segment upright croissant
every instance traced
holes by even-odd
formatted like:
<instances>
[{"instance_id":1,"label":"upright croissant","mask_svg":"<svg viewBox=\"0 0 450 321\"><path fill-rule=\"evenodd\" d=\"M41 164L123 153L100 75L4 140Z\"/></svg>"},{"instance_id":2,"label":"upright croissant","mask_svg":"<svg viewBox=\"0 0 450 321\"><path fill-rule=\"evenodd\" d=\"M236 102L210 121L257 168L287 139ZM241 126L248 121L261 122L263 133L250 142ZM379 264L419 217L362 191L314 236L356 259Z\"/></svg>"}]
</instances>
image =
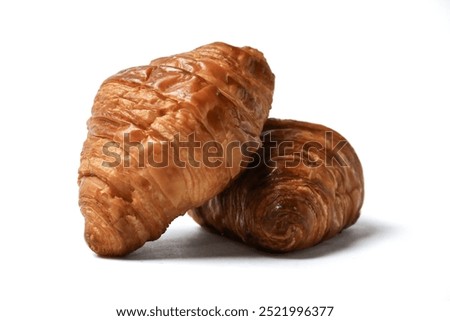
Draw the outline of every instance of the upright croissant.
<instances>
[{"instance_id":1,"label":"upright croissant","mask_svg":"<svg viewBox=\"0 0 450 321\"><path fill-rule=\"evenodd\" d=\"M250 142L259 147L261 131L271 105L274 87L274 77L262 53L249 47L238 48L222 43L212 43L188 52L152 61L149 65L127 69L107 79L101 86L95 99L88 125L88 135L82 150L78 181L79 187L79 204L85 219L85 239L92 250L101 256L121 256L140 248L146 241L158 239L173 219L190 209L200 205L223 190L232 179L238 175L248 154L238 146ZM215 159L202 159L206 146L214 152ZM230 145L237 148L229 149Z\"/></svg>"},{"instance_id":2,"label":"upright croissant","mask_svg":"<svg viewBox=\"0 0 450 321\"><path fill-rule=\"evenodd\" d=\"M269 119L263 128L263 147L248 169L223 192L189 213L198 223L226 235L262 249L277 252L286 252L312 246L335 235L358 220L363 201L363 174L360 162L355 152L348 142L339 134L331 129L317 124L288 120Z\"/></svg>"}]
</instances>

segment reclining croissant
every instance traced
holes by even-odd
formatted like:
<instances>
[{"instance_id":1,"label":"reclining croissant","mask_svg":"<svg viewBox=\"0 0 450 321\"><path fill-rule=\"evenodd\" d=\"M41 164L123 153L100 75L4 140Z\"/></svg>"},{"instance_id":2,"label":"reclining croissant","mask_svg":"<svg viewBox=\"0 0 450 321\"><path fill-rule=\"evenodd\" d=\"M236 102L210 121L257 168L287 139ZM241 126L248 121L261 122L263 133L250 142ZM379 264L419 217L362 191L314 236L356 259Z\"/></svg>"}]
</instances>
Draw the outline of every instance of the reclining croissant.
<instances>
[{"instance_id":1,"label":"reclining croissant","mask_svg":"<svg viewBox=\"0 0 450 321\"><path fill-rule=\"evenodd\" d=\"M357 221L364 198L362 166L354 150L345 138L335 131L322 125L290 120L269 119L265 124L262 136L263 146L247 170L234 181L227 189L198 208L190 210L189 214L201 225L255 247L273 252L286 252L309 247L334 236Z\"/></svg>"}]
</instances>

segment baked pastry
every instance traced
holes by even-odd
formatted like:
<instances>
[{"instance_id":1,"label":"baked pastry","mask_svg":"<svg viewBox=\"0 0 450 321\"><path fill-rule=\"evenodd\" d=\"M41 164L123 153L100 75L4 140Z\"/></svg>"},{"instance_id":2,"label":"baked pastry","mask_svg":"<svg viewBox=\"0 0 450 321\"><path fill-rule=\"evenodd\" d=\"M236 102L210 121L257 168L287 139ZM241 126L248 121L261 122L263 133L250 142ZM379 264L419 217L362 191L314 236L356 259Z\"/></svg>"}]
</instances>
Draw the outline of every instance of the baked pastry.
<instances>
[{"instance_id":1,"label":"baked pastry","mask_svg":"<svg viewBox=\"0 0 450 321\"><path fill-rule=\"evenodd\" d=\"M337 234L354 223L358 219L363 202L364 190L363 174L360 162L355 152L348 142L339 134L331 129L321 125L290 120L269 119L266 123L262 134L263 146L247 170L240 175L227 189L201 206L189 211L190 215L200 224L217 232L261 249L276 252L285 252L310 247Z\"/></svg>"},{"instance_id":2,"label":"baked pastry","mask_svg":"<svg viewBox=\"0 0 450 321\"><path fill-rule=\"evenodd\" d=\"M88 124L88 135L82 150L78 181L79 187L79 204L85 219L85 239L92 250L102 256L122 256L140 247L147 241L158 239L174 218L185 213L188 209L199 206L225 188L229 182L241 172L249 151L234 147L230 153L217 154L211 167L204 159L204 146L218 150L236 142L235 146L243 146L249 143L259 147L261 131L271 105L274 86L274 77L262 53L250 47L237 48L223 43L212 43L189 52L155 60L148 65L126 69L107 79L101 86L96 96Z\"/></svg>"}]
</instances>

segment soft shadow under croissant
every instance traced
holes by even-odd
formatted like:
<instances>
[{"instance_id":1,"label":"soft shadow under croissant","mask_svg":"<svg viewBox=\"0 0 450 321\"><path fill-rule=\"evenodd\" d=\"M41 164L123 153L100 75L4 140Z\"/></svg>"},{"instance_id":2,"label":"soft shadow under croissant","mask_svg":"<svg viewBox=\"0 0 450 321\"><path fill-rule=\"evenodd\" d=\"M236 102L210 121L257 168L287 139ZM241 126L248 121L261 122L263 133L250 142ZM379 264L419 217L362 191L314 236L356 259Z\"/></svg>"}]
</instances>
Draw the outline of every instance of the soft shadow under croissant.
<instances>
[{"instance_id":1,"label":"soft shadow under croissant","mask_svg":"<svg viewBox=\"0 0 450 321\"><path fill-rule=\"evenodd\" d=\"M364 187L362 167L356 153L347 141L335 131L321 125L290 120L269 119L265 124L262 136L263 146L249 168L244 172L224 191L201 206L189 211L190 215L200 224L220 233L261 249L277 252L285 252L310 247L337 234L357 221L363 201Z\"/></svg>"}]
</instances>

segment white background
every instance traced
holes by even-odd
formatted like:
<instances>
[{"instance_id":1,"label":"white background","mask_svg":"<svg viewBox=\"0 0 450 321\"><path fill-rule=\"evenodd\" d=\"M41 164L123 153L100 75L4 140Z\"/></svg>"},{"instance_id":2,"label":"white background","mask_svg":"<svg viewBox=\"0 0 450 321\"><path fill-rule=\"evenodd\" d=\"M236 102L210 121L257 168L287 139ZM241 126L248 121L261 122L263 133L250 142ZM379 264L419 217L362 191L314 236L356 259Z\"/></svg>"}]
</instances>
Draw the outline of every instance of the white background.
<instances>
[{"instance_id":1,"label":"white background","mask_svg":"<svg viewBox=\"0 0 450 321\"><path fill-rule=\"evenodd\" d=\"M260 305L330 305L335 306L331 320L374 320L425 319L450 320L449 231L450 222L448 117L443 112L450 107L450 3L446 1L240 1L95 1L83 2L17 1L0 4L1 176L1 229L0 320L116 320L115 308L148 308L156 306L246 308L257 311ZM83 219L77 204L77 173L80 152L93 99L100 84L107 77L124 68L148 63L151 59L184 51L217 40L239 46L250 45L263 51L276 77L276 90L271 116L322 123L341 132L356 149L364 166L367 196L359 222L337 237L311 249L287 255L268 255L206 232L184 217L175 221L163 237L124 259L102 259L95 256L83 242Z\"/></svg>"}]
</instances>

